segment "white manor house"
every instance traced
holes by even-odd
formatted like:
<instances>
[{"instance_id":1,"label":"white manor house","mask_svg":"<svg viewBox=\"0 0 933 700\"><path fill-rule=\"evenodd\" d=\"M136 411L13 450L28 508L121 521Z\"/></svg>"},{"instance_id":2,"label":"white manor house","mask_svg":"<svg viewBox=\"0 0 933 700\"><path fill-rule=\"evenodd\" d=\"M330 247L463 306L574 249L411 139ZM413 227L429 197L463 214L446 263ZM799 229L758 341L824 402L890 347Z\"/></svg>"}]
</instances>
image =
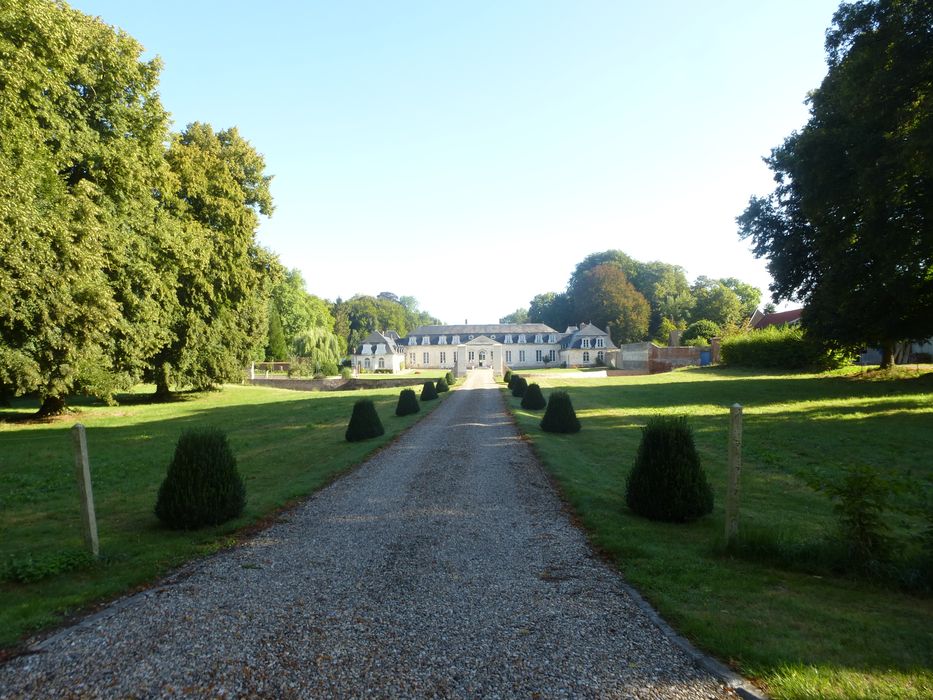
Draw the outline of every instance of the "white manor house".
<instances>
[{"instance_id":1,"label":"white manor house","mask_svg":"<svg viewBox=\"0 0 933 700\"><path fill-rule=\"evenodd\" d=\"M415 328L407 337L401 339L395 331L374 332L365 338L351 357L355 372L379 371L396 373L406 369L447 369L459 376L474 368L492 368L495 374L502 375L506 369L521 369L550 367L617 366L619 352L607 332L591 324L569 327L562 333L540 323L522 324L458 325L432 325Z\"/></svg>"}]
</instances>

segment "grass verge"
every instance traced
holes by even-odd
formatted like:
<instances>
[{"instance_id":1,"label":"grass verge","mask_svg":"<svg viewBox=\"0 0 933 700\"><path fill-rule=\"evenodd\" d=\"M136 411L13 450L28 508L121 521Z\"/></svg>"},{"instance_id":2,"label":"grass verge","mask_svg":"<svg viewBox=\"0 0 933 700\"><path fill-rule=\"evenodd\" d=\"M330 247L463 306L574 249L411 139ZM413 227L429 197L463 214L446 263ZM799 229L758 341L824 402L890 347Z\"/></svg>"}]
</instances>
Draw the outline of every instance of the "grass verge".
<instances>
[{"instance_id":1,"label":"grass verge","mask_svg":"<svg viewBox=\"0 0 933 700\"><path fill-rule=\"evenodd\" d=\"M579 380L562 377L536 379L545 389L568 390L583 426L578 435L552 435L539 430L541 412L526 411L506 392L512 412L593 541L675 628L702 648L760 682L774 698L929 698L933 694L933 602L928 594L906 592L891 584L795 570L763 555L760 559L729 555L721 546L727 457L728 406L737 402L744 406L741 531L789 544L782 551L826 541L837 525L830 499L808 484L832 478L853 465L874 468L913 487L896 495L900 506L913 513L888 515L893 535L910 547L923 523L924 491L933 477L933 372L920 372L905 378L854 377L852 371L818 375L769 375L717 369L697 369L650 376ZM641 431L649 415L687 414L716 499L714 514L690 525L656 523L634 516L625 505L625 479L633 463Z\"/></svg>"},{"instance_id":2,"label":"grass verge","mask_svg":"<svg viewBox=\"0 0 933 700\"><path fill-rule=\"evenodd\" d=\"M423 402L421 414L399 418L394 415L399 388L347 392L299 392L262 387L228 386L223 391L182 395L169 403L149 403L145 394L123 395L119 406L104 406L80 400L75 412L59 419L38 423L20 422L38 406L22 400L0 414L0 459L0 605L0 647L12 646L24 635L60 622L69 614L149 582L186 561L231 544L244 528L260 524L281 508L318 489L390 441L442 402ZM182 430L210 426L226 430L248 493L244 515L223 525L192 532L175 532L164 529L153 514L157 491ZM84 552L69 430L78 421L86 426L101 549L100 561L90 561ZM381 437L356 443L345 442L344 434L354 401L372 397L387 432Z\"/></svg>"}]
</instances>

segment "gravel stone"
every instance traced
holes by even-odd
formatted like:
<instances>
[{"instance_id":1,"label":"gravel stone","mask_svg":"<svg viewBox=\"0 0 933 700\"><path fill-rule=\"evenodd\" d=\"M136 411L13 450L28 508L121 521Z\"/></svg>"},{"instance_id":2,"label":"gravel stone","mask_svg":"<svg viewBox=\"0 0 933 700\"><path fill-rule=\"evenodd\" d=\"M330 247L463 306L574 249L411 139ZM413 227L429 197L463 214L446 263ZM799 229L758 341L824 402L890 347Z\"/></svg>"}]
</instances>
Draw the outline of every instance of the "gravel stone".
<instances>
[{"instance_id":1,"label":"gravel stone","mask_svg":"<svg viewBox=\"0 0 933 700\"><path fill-rule=\"evenodd\" d=\"M78 624L33 644L33 652L0 665L0 698L181 697L245 697L724 698L736 696L663 633L625 589L621 576L592 553L583 534L572 524L528 446L520 440L488 371L473 371L463 387L395 443L311 498L253 539L184 568L157 587L117 602Z\"/></svg>"}]
</instances>

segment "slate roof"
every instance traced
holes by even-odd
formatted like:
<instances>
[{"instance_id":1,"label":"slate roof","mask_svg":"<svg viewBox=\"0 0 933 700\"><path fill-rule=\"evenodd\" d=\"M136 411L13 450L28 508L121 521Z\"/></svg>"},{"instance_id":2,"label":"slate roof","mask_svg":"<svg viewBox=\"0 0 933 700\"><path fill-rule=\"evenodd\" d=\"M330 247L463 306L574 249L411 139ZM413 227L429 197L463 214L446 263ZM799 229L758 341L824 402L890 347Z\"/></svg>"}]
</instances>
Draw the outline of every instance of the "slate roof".
<instances>
[{"instance_id":1,"label":"slate roof","mask_svg":"<svg viewBox=\"0 0 933 700\"><path fill-rule=\"evenodd\" d=\"M498 324L476 325L432 325L420 326L410 331L408 336L454 335L467 336L515 334L554 334L558 332L543 323L528 323L526 324Z\"/></svg>"},{"instance_id":2,"label":"slate roof","mask_svg":"<svg viewBox=\"0 0 933 700\"><path fill-rule=\"evenodd\" d=\"M535 335L542 335L542 344L558 344L565 348L582 347L582 337L606 336L606 344L604 349L614 349L615 347L604 331L591 324L585 324L580 328L573 327L573 334L561 333L544 324L503 324L443 326L437 325L423 326L413 329L407 337L399 340L399 344L412 347L421 346L424 338L428 337L428 345L433 346L454 345L473 342L483 337L488 338L490 341L507 345L519 344L519 336L525 336L525 344L535 344ZM459 340L453 342L456 335Z\"/></svg>"},{"instance_id":3,"label":"slate roof","mask_svg":"<svg viewBox=\"0 0 933 700\"><path fill-rule=\"evenodd\" d=\"M375 352L375 346L379 344L385 344L390 353L398 353L402 352L397 346L396 340L391 337L393 334L397 340L398 334L391 330L385 334L377 331L373 331L367 336L363 340L357 350L356 354L363 354L363 346L368 345L372 345L372 351Z\"/></svg>"},{"instance_id":4,"label":"slate roof","mask_svg":"<svg viewBox=\"0 0 933 700\"><path fill-rule=\"evenodd\" d=\"M589 350L599 350L618 349L613 343L610 336L604 331L592 324L583 324L578 330L562 337L561 342L561 349L570 349L575 348ZM604 346L597 348L592 342L588 348L583 348L582 342L584 338L594 338L597 337L604 337L605 341Z\"/></svg>"}]
</instances>

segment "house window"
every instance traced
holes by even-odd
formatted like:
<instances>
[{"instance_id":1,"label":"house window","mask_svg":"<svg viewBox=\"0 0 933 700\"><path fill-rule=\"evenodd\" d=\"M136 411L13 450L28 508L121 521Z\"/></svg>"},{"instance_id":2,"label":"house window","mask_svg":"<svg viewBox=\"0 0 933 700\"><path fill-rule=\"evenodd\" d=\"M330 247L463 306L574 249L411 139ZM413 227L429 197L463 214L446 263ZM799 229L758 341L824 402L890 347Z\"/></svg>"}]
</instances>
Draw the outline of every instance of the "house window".
<instances>
[{"instance_id":1,"label":"house window","mask_svg":"<svg viewBox=\"0 0 933 700\"><path fill-rule=\"evenodd\" d=\"M441 345L446 345L447 343L447 337L445 336L440 336L438 340L438 344Z\"/></svg>"},{"instance_id":2,"label":"house window","mask_svg":"<svg viewBox=\"0 0 933 700\"><path fill-rule=\"evenodd\" d=\"M518 341L516 341L520 344L522 344L526 343L526 336L524 335L519 335L518 337Z\"/></svg>"},{"instance_id":3,"label":"house window","mask_svg":"<svg viewBox=\"0 0 933 700\"><path fill-rule=\"evenodd\" d=\"M425 365L429 364L429 353L424 351L423 356L423 362Z\"/></svg>"},{"instance_id":4,"label":"house window","mask_svg":"<svg viewBox=\"0 0 933 700\"><path fill-rule=\"evenodd\" d=\"M430 344L430 340L428 336L423 336L422 339L422 345L428 345Z\"/></svg>"},{"instance_id":5,"label":"house window","mask_svg":"<svg viewBox=\"0 0 933 700\"><path fill-rule=\"evenodd\" d=\"M508 334L504 336L504 340L505 344L512 344L513 340L513 336L509 334Z\"/></svg>"},{"instance_id":6,"label":"house window","mask_svg":"<svg viewBox=\"0 0 933 700\"><path fill-rule=\"evenodd\" d=\"M603 364L604 362L604 354L602 351L598 351L596 356L597 360L597 363Z\"/></svg>"},{"instance_id":7,"label":"house window","mask_svg":"<svg viewBox=\"0 0 933 700\"><path fill-rule=\"evenodd\" d=\"M595 339L595 346L596 348L600 348L604 347L604 338L600 337Z\"/></svg>"},{"instance_id":8,"label":"house window","mask_svg":"<svg viewBox=\"0 0 933 700\"><path fill-rule=\"evenodd\" d=\"M537 334L536 336L535 334L535 341L533 341L537 344L539 344L543 342L543 337L541 334Z\"/></svg>"},{"instance_id":9,"label":"house window","mask_svg":"<svg viewBox=\"0 0 933 700\"><path fill-rule=\"evenodd\" d=\"M584 350L583 355L583 362L587 364L590 360L590 353Z\"/></svg>"},{"instance_id":10,"label":"house window","mask_svg":"<svg viewBox=\"0 0 933 700\"><path fill-rule=\"evenodd\" d=\"M556 360L556 350L550 350L549 353L549 357L552 362Z\"/></svg>"},{"instance_id":11,"label":"house window","mask_svg":"<svg viewBox=\"0 0 933 700\"><path fill-rule=\"evenodd\" d=\"M590 346L590 339L588 338L583 338L581 342L581 347L584 348L589 348Z\"/></svg>"},{"instance_id":12,"label":"house window","mask_svg":"<svg viewBox=\"0 0 933 700\"><path fill-rule=\"evenodd\" d=\"M468 359L469 361L473 361L475 359L475 355L474 351L469 351L468 354Z\"/></svg>"},{"instance_id":13,"label":"house window","mask_svg":"<svg viewBox=\"0 0 933 700\"><path fill-rule=\"evenodd\" d=\"M378 361L378 366L381 370L385 368L385 362L383 357L380 357Z\"/></svg>"},{"instance_id":14,"label":"house window","mask_svg":"<svg viewBox=\"0 0 933 700\"><path fill-rule=\"evenodd\" d=\"M486 358L486 354L485 351L480 351L479 354L479 360L482 362L484 362Z\"/></svg>"},{"instance_id":15,"label":"house window","mask_svg":"<svg viewBox=\"0 0 933 700\"><path fill-rule=\"evenodd\" d=\"M414 365L416 362L416 353L412 352L409 356L411 365Z\"/></svg>"},{"instance_id":16,"label":"house window","mask_svg":"<svg viewBox=\"0 0 933 700\"><path fill-rule=\"evenodd\" d=\"M441 352L440 355L440 363L445 365L446 361L446 352Z\"/></svg>"},{"instance_id":17,"label":"house window","mask_svg":"<svg viewBox=\"0 0 933 700\"><path fill-rule=\"evenodd\" d=\"M557 342L557 336L554 334L550 334L548 340L548 342L553 344Z\"/></svg>"},{"instance_id":18,"label":"house window","mask_svg":"<svg viewBox=\"0 0 933 700\"><path fill-rule=\"evenodd\" d=\"M451 340L451 344L455 344L455 345L460 343L460 336L458 335L453 335Z\"/></svg>"},{"instance_id":19,"label":"house window","mask_svg":"<svg viewBox=\"0 0 933 700\"><path fill-rule=\"evenodd\" d=\"M469 335L468 338L470 340L472 340L474 337L474 335Z\"/></svg>"},{"instance_id":20,"label":"house window","mask_svg":"<svg viewBox=\"0 0 933 700\"><path fill-rule=\"evenodd\" d=\"M525 352L526 351L523 350L519 351L519 362L525 362Z\"/></svg>"},{"instance_id":21,"label":"house window","mask_svg":"<svg viewBox=\"0 0 933 700\"><path fill-rule=\"evenodd\" d=\"M505 354L506 354L506 362L511 364L512 360L512 354L511 350L507 350Z\"/></svg>"},{"instance_id":22,"label":"house window","mask_svg":"<svg viewBox=\"0 0 933 700\"><path fill-rule=\"evenodd\" d=\"M364 359L364 366L367 370L371 368L371 364L370 357L369 359L368 357Z\"/></svg>"},{"instance_id":23,"label":"house window","mask_svg":"<svg viewBox=\"0 0 933 700\"><path fill-rule=\"evenodd\" d=\"M541 350L536 350L536 361L540 363L542 360L543 355Z\"/></svg>"}]
</instances>

